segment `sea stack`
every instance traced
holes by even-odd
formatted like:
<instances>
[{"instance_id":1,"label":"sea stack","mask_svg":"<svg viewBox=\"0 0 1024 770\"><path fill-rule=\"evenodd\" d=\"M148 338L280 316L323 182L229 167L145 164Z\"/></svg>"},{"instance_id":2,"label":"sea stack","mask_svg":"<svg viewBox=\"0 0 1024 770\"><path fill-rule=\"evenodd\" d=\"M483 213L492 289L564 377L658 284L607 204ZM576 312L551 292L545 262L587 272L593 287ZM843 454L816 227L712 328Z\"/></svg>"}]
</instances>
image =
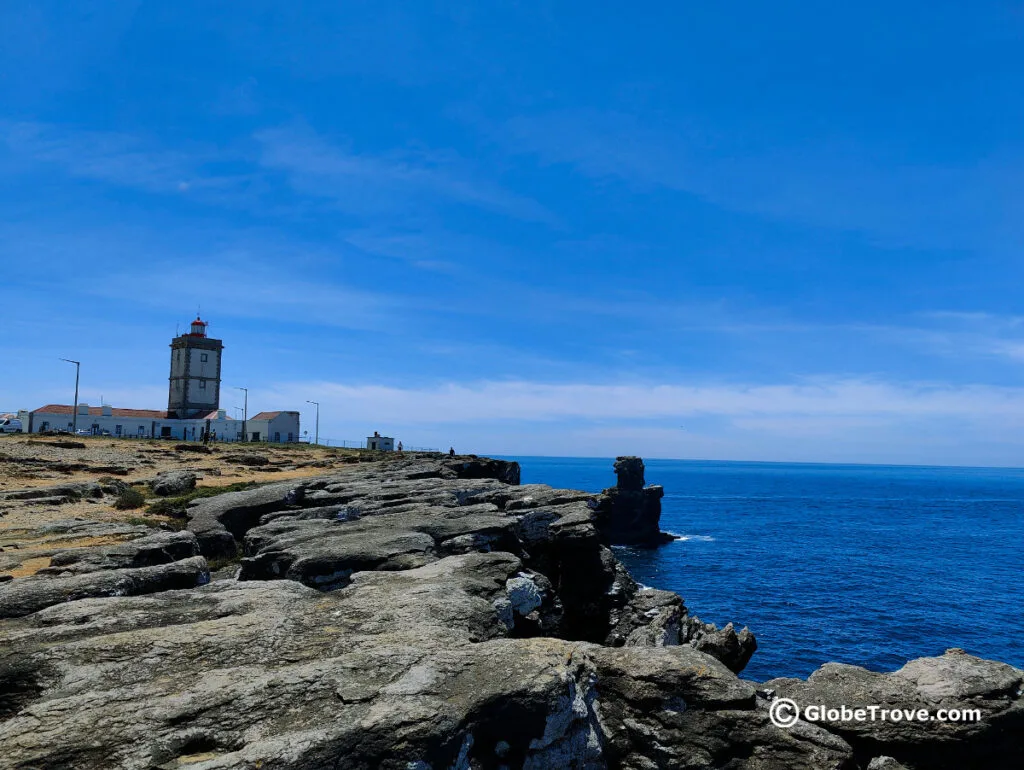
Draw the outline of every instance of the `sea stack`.
<instances>
[{"instance_id":1,"label":"sea stack","mask_svg":"<svg viewBox=\"0 0 1024 770\"><path fill-rule=\"evenodd\" d=\"M618 479L616 487L604 490L597 500L595 510L598 527L607 543L613 545L629 545L654 546L673 540L672 536L660 531L661 499L665 493L661 485L645 486L643 458L632 456L619 456L613 466Z\"/></svg>"}]
</instances>

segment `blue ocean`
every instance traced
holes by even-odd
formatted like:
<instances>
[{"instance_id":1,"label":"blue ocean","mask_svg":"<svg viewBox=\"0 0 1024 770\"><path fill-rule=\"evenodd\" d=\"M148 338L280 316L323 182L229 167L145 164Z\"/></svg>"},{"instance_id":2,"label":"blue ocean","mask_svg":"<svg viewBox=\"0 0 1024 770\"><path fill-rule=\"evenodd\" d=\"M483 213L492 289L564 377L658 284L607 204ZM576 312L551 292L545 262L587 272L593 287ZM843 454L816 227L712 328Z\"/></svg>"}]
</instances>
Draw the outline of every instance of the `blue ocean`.
<instances>
[{"instance_id":1,"label":"blue ocean","mask_svg":"<svg viewBox=\"0 0 1024 770\"><path fill-rule=\"evenodd\" d=\"M777 676L805 677L827 660L854 664L878 671L892 671L913 657L941 654L948 647L961 647L977 655L1024 667L1024 470L1006 469L648 460L646 482L664 485L662 528L682 538L654 550L615 547L616 553L640 583L681 593L690 611L706 622L748 624L760 647L742 676L760 681ZM596 492L615 483L611 459L520 457L522 481Z\"/></svg>"}]
</instances>

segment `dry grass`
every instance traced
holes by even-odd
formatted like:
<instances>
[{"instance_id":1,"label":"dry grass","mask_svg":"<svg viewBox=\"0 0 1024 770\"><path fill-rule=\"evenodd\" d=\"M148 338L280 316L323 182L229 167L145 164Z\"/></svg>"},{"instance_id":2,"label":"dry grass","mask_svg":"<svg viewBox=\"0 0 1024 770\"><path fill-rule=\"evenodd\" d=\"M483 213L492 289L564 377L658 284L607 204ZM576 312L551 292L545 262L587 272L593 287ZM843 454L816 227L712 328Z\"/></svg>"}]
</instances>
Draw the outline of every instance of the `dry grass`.
<instances>
[{"instance_id":1,"label":"dry grass","mask_svg":"<svg viewBox=\"0 0 1024 770\"><path fill-rule=\"evenodd\" d=\"M59 545L61 549L68 549L110 545L114 545L125 541L129 538L118 536L99 536L95 537L89 537L75 538L59 541ZM56 541L39 541L38 547L52 548ZM23 551L26 546L22 546Z\"/></svg>"},{"instance_id":2,"label":"dry grass","mask_svg":"<svg viewBox=\"0 0 1024 770\"><path fill-rule=\"evenodd\" d=\"M62 539L58 536L50 539L23 539L17 541L18 548L9 554L21 561L16 568L0 571L0 575L10 575L16 578L31 575L50 565L50 555L35 556L31 555L40 551L50 554L59 550L69 550L77 548L92 547L118 544L127 541L127 537L111 536L68 538ZM8 548L11 542L5 538L3 545Z\"/></svg>"},{"instance_id":3,"label":"dry grass","mask_svg":"<svg viewBox=\"0 0 1024 770\"><path fill-rule=\"evenodd\" d=\"M360 451L307 445L213 444L211 454L176 451L172 442L83 437L84 449L70 449L53 446L46 437L0 436L0 491L41 487L68 482L93 482L110 475L130 485L137 485L163 471L185 469L195 472L200 478L197 490L217 490L246 483L263 484L343 472ZM24 501L0 501L0 548L5 548L9 568L13 561L19 562L13 571L0 572L18 577L29 575L49 564L49 555L58 550L114 544L128 538L117 537L76 538L60 532L44 533L40 530L48 524L73 519L161 527L180 528L185 520L141 509L117 510L112 506L116 498L108 495L102 500L83 500L62 505L47 505ZM269 465L257 467L241 466L223 459L236 454L261 455L269 459ZM157 501L146 486L135 486L151 505ZM109 468L124 469L127 473L115 473Z\"/></svg>"},{"instance_id":4,"label":"dry grass","mask_svg":"<svg viewBox=\"0 0 1024 770\"><path fill-rule=\"evenodd\" d=\"M18 567L14 569L0 574L10 575L15 578L29 576L50 565L50 557L37 557L24 560Z\"/></svg>"},{"instance_id":5,"label":"dry grass","mask_svg":"<svg viewBox=\"0 0 1024 770\"><path fill-rule=\"evenodd\" d=\"M0 491L48 486L58 483L94 481L99 477L112 474L97 469L109 466L124 467L129 473L117 477L127 482L150 478L163 471L188 468L204 476L203 485L219 486L240 481L264 482L321 475L344 467L343 461L347 456L359 455L359 451L308 445L236 444L213 444L211 454L176 451L172 442L84 437L75 438L85 444L86 449L64 449L48 444L46 438L17 435L0 437ZM266 456L275 467L286 466L279 471L237 466L222 459L225 455L254 454ZM333 464L328 467L290 468L295 464L320 461ZM75 466L84 465L88 468L65 471L54 470L56 465ZM210 469L221 470L222 477L209 473Z\"/></svg>"}]
</instances>

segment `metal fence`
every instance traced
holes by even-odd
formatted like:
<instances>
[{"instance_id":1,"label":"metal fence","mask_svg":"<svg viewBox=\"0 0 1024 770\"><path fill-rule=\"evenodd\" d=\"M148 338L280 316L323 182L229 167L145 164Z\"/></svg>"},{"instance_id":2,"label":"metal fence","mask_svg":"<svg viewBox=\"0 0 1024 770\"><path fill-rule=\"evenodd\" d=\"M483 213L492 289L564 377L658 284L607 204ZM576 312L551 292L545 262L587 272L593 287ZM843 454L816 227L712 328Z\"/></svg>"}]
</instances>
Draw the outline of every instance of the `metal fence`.
<instances>
[{"instance_id":1,"label":"metal fence","mask_svg":"<svg viewBox=\"0 0 1024 770\"><path fill-rule=\"evenodd\" d=\"M77 434L93 437L122 440L132 440L151 441L156 440L173 441L179 443L202 443L199 437L150 436L149 434L139 435L135 433L124 432L120 435L100 432L101 433ZM271 442L268 437L263 437L258 441L243 441L240 437L218 436L210 439L209 443L213 444L232 443L249 443L270 444L304 443L311 445L315 443L311 437L303 437L291 442ZM349 440L330 438L324 438L318 443L322 446L334 448L366 449L366 440ZM440 453L440 449L435 447L403 446L403 451L435 453ZM57 434L69 437L75 435L68 431L49 430L44 433L51 435Z\"/></svg>"},{"instance_id":2,"label":"metal fence","mask_svg":"<svg viewBox=\"0 0 1024 770\"><path fill-rule=\"evenodd\" d=\"M324 438L320 440L320 445L338 448L366 449L366 440L348 440L329 438ZM403 446L403 451L430 452L440 452L440 448L430 447Z\"/></svg>"},{"instance_id":3,"label":"metal fence","mask_svg":"<svg viewBox=\"0 0 1024 770\"><path fill-rule=\"evenodd\" d=\"M329 447L350 448L365 448L365 440L360 441L356 440L345 440L329 438L320 439L320 445Z\"/></svg>"},{"instance_id":4,"label":"metal fence","mask_svg":"<svg viewBox=\"0 0 1024 770\"><path fill-rule=\"evenodd\" d=\"M152 436L148 433L142 434L123 432L119 435L115 433L91 432L86 433L82 432L73 433L69 430L51 430L23 434L34 436L57 436L71 438L77 437L82 438L98 438L116 440L157 441L165 441L179 443L203 443L200 437L163 436L159 435ZM209 444L236 443L298 443L294 442L272 442L265 438L255 441L243 442L242 438L218 436L209 440Z\"/></svg>"}]
</instances>

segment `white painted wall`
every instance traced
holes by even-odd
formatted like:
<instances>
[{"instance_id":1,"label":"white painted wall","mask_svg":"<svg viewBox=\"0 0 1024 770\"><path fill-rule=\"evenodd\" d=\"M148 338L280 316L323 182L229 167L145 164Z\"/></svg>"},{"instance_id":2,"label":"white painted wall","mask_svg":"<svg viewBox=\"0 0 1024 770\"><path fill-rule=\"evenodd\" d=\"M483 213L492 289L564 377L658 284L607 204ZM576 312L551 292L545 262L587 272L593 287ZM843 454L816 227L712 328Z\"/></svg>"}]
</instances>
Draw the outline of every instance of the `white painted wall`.
<instances>
[{"instance_id":1,"label":"white painted wall","mask_svg":"<svg viewBox=\"0 0 1024 770\"><path fill-rule=\"evenodd\" d=\"M176 420L172 419L153 419L149 418L78 414L77 428L91 430L96 426L97 431L108 430L112 436L149 437L161 437L163 428L168 427L173 438L181 440L198 440L207 422L203 419ZM43 430L71 429L73 417L69 415L35 412L33 419L33 432L39 432ZM225 418L210 421L210 430L216 433L217 440L232 441L240 440L241 421Z\"/></svg>"},{"instance_id":2,"label":"white painted wall","mask_svg":"<svg viewBox=\"0 0 1024 770\"><path fill-rule=\"evenodd\" d=\"M246 425L246 430L249 440L265 441L283 443L298 441L300 436L300 425L299 412L284 412L270 420L249 420ZM257 439L255 434L259 434Z\"/></svg>"},{"instance_id":3,"label":"white painted wall","mask_svg":"<svg viewBox=\"0 0 1024 770\"><path fill-rule=\"evenodd\" d=\"M376 436L367 437L366 449L381 451L393 451L395 442L394 437Z\"/></svg>"},{"instance_id":4,"label":"white painted wall","mask_svg":"<svg viewBox=\"0 0 1024 770\"><path fill-rule=\"evenodd\" d=\"M211 406L215 405L217 400L217 384L213 382L208 382L198 379L202 377L216 377L219 354L217 351L210 351L195 349L189 349L190 358L189 375L189 397L192 402ZM202 360L205 355L207 361ZM205 383L205 388L201 387Z\"/></svg>"}]
</instances>

